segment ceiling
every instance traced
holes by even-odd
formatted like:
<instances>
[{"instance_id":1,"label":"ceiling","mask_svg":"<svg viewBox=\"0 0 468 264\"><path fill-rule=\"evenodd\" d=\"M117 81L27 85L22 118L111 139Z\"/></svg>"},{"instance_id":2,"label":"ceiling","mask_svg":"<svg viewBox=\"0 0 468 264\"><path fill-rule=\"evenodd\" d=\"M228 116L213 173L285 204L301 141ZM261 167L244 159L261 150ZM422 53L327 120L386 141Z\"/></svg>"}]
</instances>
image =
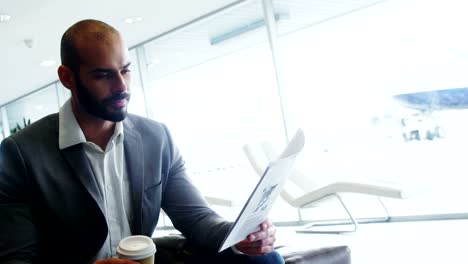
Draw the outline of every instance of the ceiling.
<instances>
[{"instance_id":1,"label":"ceiling","mask_svg":"<svg viewBox=\"0 0 468 264\"><path fill-rule=\"evenodd\" d=\"M1 94L0 99L0 106L12 100L57 80L56 69L60 63L59 46L61 36L68 27L79 20L88 18L99 19L112 25L122 32L130 47L220 8L238 1L232 0L207 0L203 1L181 0L135 0L131 1L113 0L83 0L79 1L63 0L0 0L0 13L6 13L12 17L8 23L0 23L0 57L2 61L0 65ZM124 23L125 18L137 16L144 18L141 22L133 24ZM55 60L56 64L50 67L44 67L39 64L45 60ZM28 47L24 40L32 40L32 46Z\"/></svg>"},{"instance_id":2,"label":"ceiling","mask_svg":"<svg viewBox=\"0 0 468 264\"><path fill-rule=\"evenodd\" d=\"M320 68L333 76L340 69L359 69L360 73L346 70L352 78L366 72L365 83L360 82L360 86L375 90L377 86L388 87L389 94L394 94L466 87L468 82L466 71L468 64L468 37L464 33L468 18L464 13L468 4L462 0L310 0L275 0L275 10L291 16L278 24L278 30L280 34L299 29L306 25L318 25L315 44L311 49L315 60L331 61L331 58L321 56L324 50L332 50L337 63L328 68L320 63ZM240 0L205 0L201 1L183 0L141 0L125 1L119 0L81 1L59 0L0 0L0 13L8 13L12 17L8 23L0 23L0 55L1 105L57 80L56 69L59 63L59 44L61 36L68 27L81 19L92 18L105 21L120 30L130 47L226 6L239 2L251 2ZM158 41L156 45L165 45L164 52L174 50L174 54L154 54L180 64L182 60L174 60L175 53L182 51L193 51L183 57L183 63L200 62L199 56L207 56L215 50L205 36L218 33L243 21L251 21L261 13L261 7L245 4L237 12L224 14L200 24L189 32L181 33L171 37L181 41ZM132 25L124 22L125 17L143 16L143 21ZM50 67L41 67L40 62L50 59L55 60L56 64ZM170 70L170 65L164 62L157 71L161 74ZM33 39L32 48L25 45L25 39ZM324 74L324 85L331 81ZM209 52L204 50L202 45L210 46ZM316 82L320 82L320 76L315 76ZM339 80L348 81L342 76ZM222 52L227 48L225 43Z\"/></svg>"}]
</instances>

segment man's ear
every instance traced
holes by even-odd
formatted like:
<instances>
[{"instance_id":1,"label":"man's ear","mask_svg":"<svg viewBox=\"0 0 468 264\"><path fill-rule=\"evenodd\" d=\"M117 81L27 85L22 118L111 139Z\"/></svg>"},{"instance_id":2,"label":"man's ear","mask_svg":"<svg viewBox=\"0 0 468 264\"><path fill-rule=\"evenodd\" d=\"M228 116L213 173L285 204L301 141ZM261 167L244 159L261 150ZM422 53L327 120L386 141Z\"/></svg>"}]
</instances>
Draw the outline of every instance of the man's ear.
<instances>
[{"instance_id":1,"label":"man's ear","mask_svg":"<svg viewBox=\"0 0 468 264\"><path fill-rule=\"evenodd\" d=\"M72 90L74 86L75 82L75 78L74 74L69 67L62 65L60 65L57 71L58 73L59 78L61 82L67 89Z\"/></svg>"}]
</instances>

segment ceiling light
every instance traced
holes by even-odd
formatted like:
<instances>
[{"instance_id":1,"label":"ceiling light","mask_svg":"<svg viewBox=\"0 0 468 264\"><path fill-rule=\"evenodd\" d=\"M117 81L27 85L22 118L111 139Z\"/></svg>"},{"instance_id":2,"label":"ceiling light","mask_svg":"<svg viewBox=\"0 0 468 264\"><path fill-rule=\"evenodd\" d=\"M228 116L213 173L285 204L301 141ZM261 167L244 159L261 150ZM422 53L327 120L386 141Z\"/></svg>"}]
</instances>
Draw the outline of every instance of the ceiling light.
<instances>
[{"instance_id":1,"label":"ceiling light","mask_svg":"<svg viewBox=\"0 0 468 264\"><path fill-rule=\"evenodd\" d=\"M0 13L0 23L7 22L11 19L11 16L8 14L4 13Z\"/></svg>"},{"instance_id":2,"label":"ceiling light","mask_svg":"<svg viewBox=\"0 0 468 264\"><path fill-rule=\"evenodd\" d=\"M45 60L41 62L40 65L40 66L45 67L50 67L55 65L56 63L56 61L54 60Z\"/></svg>"},{"instance_id":3,"label":"ceiling light","mask_svg":"<svg viewBox=\"0 0 468 264\"><path fill-rule=\"evenodd\" d=\"M138 16L136 17L128 17L124 19L124 22L128 24L133 24L138 23L144 20L143 19L143 18Z\"/></svg>"}]
</instances>

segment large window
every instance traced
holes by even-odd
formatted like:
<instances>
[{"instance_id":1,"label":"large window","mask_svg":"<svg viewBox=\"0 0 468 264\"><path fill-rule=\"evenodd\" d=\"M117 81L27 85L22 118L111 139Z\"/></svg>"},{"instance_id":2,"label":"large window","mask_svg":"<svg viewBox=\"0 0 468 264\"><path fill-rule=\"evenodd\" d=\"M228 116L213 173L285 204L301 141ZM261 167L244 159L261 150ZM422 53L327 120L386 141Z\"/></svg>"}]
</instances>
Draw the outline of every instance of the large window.
<instances>
[{"instance_id":1,"label":"large window","mask_svg":"<svg viewBox=\"0 0 468 264\"><path fill-rule=\"evenodd\" d=\"M276 141L284 139L280 108L271 55L265 28L261 27L245 31L245 27L263 21L261 1L249 1L249 2L223 12L173 33L162 37L144 46L146 57L148 76L147 91L154 118L167 124L186 161L195 183L205 195L244 201L248 196L258 178L251 168L242 151L242 145L252 140L267 139Z\"/></svg>"},{"instance_id":2,"label":"large window","mask_svg":"<svg viewBox=\"0 0 468 264\"><path fill-rule=\"evenodd\" d=\"M468 92L462 88L468 87L468 76L464 71L468 66L467 54L468 40L462 32L468 21L462 10L466 10L466 4L461 1L341 1L347 9L335 8L333 3L300 0L277 0L274 7L278 10L288 10L290 19L278 22L281 65L284 82L283 87L287 93L290 125L304 127L307 139L306 153L300 167L318 180L363 178L398 183L407 190L408 199L403 201L389 199L385 200L391 215L441 214L467 212L468 206L464 202L468 197L462 189L468 183L464 174L467 126L464 121L468 116L466 96ZM361 216L367 216L371 212L360 200L352 210L361 210Z\"/></svg>"},{"instance_id":3,"label":"large window","mask_svg":"<svg viewBox=\"0 0 468 264\"><path fill-rule=\"evenodd\" d=\"M134 114L147 117L147 108L144 95L142 84L140 67L136 49L130 51L131 66L130 68L132 73L132 77L130 90L131 94L131 102L128 107L128 112Z\"/></svg>"},{"instance_id":4,"label":"large window","mask_svg":"<svg viewBox=\"0 0 468 264\"><path fill-rule=\"evenodd\" d=\"M6 111L4 107L0 107L0 143L2 139L3 140L4 137L10 134L8 126L4 123L4 119L5 121L7 120L6 115Z\"/></svg>"},{"instance_id":5,"label":"large window","mask_svg":"<svg viewBox=\"0 0 468 264\"><path fill-rule=\"evenodd\" d=\"M71 97L71 93L69 89L63 86L63 85L59 80L57 83L56 81L57 94L59 102L59 106L61 106Z\"/></svg>"},{"instance_id":6,"label":"large window","mask_svg":"<svg viewBox=\"0 0 468 264\"><path fill-rule=\"evenodd\" d=\"M18 100L6 105L6 110L10 129L17 127L23 128L25 123L33 122L49 114L57 112L59 108L57 95L55 83L40 90Z\"/></svg>"},{"instance_id":7,"label":"large window","mask_svg":"<svg viewBox=\"0 0 468 264\"><path fill-rule=\"evenodd\" d=\"M464 73L468 66L468 37L463 33L468 22L464 1L385 0L364 0L313 1L307 0L273 0L275 22L270 26L277 29L278 36L271 43L265 25L263 0L244 1L137 46L130 53L132 64L132 97L128 112L163 121L169 128L186 161L187 167L194 182L205 195L243 202L248 196L258 179L242 151L243 144L259 140L271 140L280 148L284 145L287 131L290 136L298 126L306 131L306 148L296 165L314 181L327 182L337 179L360 179L399 184L405 188L409 198L402 200L383 199L392 216L455 214L468 212L468 207L464 202L468 197L462 189L468 182L463 175L468 129L468 74ZM23 119L34 121L56 110L71 94L58 82L2 107L1 128L23 126ZM355 195L346 195L345 199L356 217L380 216L383 212L377 200ZM342 207L321 206L303 211L305 219L327 219L342 217ZM298 220L296 211L279 198L271 217L276 221Z\"/></svg>"}]
</instances>

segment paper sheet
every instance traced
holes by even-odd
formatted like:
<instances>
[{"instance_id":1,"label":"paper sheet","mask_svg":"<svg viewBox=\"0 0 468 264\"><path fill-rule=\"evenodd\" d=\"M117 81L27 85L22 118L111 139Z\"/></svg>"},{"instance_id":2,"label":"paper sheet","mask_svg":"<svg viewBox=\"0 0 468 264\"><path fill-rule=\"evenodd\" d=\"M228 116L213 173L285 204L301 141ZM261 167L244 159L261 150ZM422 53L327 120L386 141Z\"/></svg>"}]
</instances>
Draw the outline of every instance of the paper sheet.
<instances>
[{"instance_id":1,"label":"paper sheet","mask_svg":"<svg viewBox=\"0 0 468 264\"><path fill-rule=\"evenodd\" d=\"M304 135L302 130L298 129L295 135L290 141L278 159L270 163L265 170L257 185L244 206L220 247L219 252L234 245L243 240L250 234L259 230L259 225L267 219L269 212L280 193L286 180L293 168L297 156L303 148L305 141Z\"/></svg>"}]
</instances>

